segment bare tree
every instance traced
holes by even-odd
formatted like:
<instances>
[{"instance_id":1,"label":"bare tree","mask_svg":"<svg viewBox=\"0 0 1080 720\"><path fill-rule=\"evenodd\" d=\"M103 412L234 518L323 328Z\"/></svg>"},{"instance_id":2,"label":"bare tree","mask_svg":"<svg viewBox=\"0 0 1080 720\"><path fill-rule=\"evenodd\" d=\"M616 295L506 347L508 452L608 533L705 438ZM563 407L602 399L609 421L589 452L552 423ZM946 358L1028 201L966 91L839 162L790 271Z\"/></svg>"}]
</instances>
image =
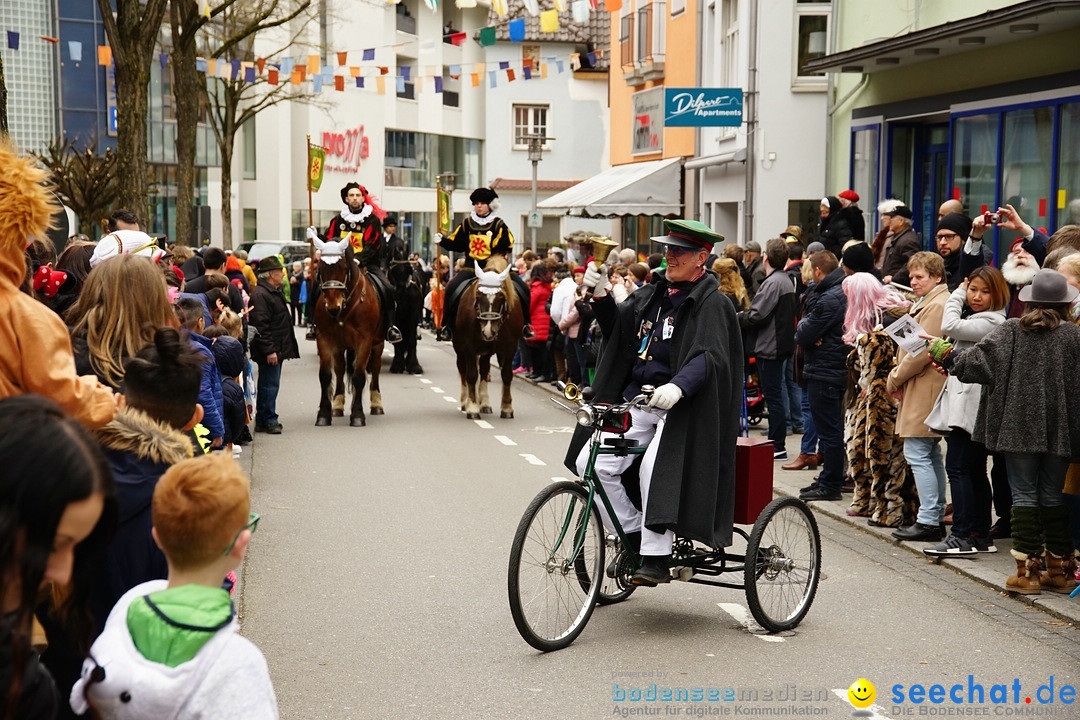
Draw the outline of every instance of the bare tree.
<instances>
[{"instance_id":1,"label":"bare tree","mask_svg":"<svg viewBox=\"0 0 1080 720\"><path fill-rule=\"evenodd\" d=\"M221 178L222 232L226 247L231 246L232 238L232 163L235 147L236 132L259 113L281 102L292 101L324 105L316 95L302 91L290 84L288 77L281 76L277 85L270 85L266 73L257 75L254 83L247 83L242 72L237 76L211 81L206 86L209 118L220 152ZM214 41L215 49L207 55L215 59L238 58L245 62L255 62L254 43L257 31L289 25L290 30L280 47L266 54L273 57L302 45L308 26L316 18L309 12L311 0L259 0L254 7L238 7L225 9L220 20L207 34L221 33ZM291 6L281 7L291 1Z\"/></svg>"},{"instance_id":2,"label":"bare tree","mask_svg":"<svg viewBox=\"0 0 1080 720\"><path fill-rule=\"evenodd\" d=\"M118 155L110 148L101 156L91 149L97 147L96 139L88 143L86 149L79 150L73 141L62 136L53 139L44 152L33 154L52 172L52 180L67 206L74 211L78 219L78 232L85 232L93 237L104 225L120 194L120 183L118 177Z\"/></svg>"},{"instance_id":3,"label":"bare tree","mask_svg":"<svg viewBox=\"0 0 1080 720\"><path fill-rule=\"evenodd\" d=\"M176 232L178 241L187 242L192 236L192 212L194 195L197 124L204 114L206 104L205 77L196 69L196 58L201 38L204 51L211 54L224 48L250 47L257 34L288 23L307 12L312 0L260 0L254 3L222 0L210 7L209 18L199 13L195 0L170 0L170 22L173 46L172 67L177 125L177 161Z\"/></svg>"},{"instance_id":4,"label":"bare tree","mask_svg":"<svg viewBox=\"0 0 1080 720\"><path fill-rule=\"evenodd\" d=\"M117 152L120 170L125 178L120 189L119 204L144 217L148 217L148 197L149 163L147 157L147 132L148 90L153 54L169 0L97 0L115 66L118 135Z\"/></svg>"}]
</instances>

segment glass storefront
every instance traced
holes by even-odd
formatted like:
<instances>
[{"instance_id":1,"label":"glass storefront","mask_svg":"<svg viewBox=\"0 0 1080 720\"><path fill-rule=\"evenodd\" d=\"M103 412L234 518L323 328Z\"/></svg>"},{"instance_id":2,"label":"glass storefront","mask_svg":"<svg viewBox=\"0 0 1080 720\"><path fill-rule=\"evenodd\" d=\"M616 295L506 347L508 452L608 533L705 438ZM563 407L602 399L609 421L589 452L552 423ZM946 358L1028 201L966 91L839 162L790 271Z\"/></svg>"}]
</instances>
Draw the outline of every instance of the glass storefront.
<instances>
[{"instance_id":1,"label":"glass storefront","mask_svg":"<svg viewBox=\"0 0 1080 720\"><path fill-rule=\"evenodd\" d=\"M456 172L456 187L461 188L475 188L481 184L482 172L481 161L483 149L482 140L387 129L386 133L385 182L386 186L434 188L436 173Z\"/></svg>"},{"instance_id":2,"label":"glass storefront","mask_svg":"<svg viewBox=\"0 0 1080 720\"><path fill-rule=\"evenodd\" d=\"M1030 226L1050 228L1051 199L1051 171L1053 167L1053 107L1039 107L1014 110L1004 113L1004 124L1000 196L1002 204L1012 205Z\"/></svg>"},{"instance_id":3,"label":"glass storefront","mask_svg":"<svg viewBox=\"0 0 1080 720\"><path fill-rule=\"evenodd\" d=\"M870 199L877 197L879 166L879 128L875 126L869 128L855 129L852 134L851 165L851 188L862 198L867 198L858 205L863 208L868 240L872 238L872 234L876 229L878 220L874 204L869 203Z\"/></svg>"},{"instance_id":4,"label":"glass storefront","mask_svg":"<svg viewBox=\"0 0 1080 720\"><path fill-rule=\"evenodd\" d=\"M953 154L952 171L954 195L958 195L970 213L978 213L982 207L996 207L996 192L998 133L999 125L996 113L957 118L953 127Z\"/></svg>"},{"instance_id":5,"label":"glass storefront","mask_svg":"<svg viewBox=\"0 0 1080 720\"><path fill-rule=\"evenodd\" d=\"M1055 202L1057 213L1057 226L1068 224L1080 224L1080 102L1062 104L1060 110L1060 120L1058 168L1058 180L1056 184Z\"/></svg>"}]
</instances>

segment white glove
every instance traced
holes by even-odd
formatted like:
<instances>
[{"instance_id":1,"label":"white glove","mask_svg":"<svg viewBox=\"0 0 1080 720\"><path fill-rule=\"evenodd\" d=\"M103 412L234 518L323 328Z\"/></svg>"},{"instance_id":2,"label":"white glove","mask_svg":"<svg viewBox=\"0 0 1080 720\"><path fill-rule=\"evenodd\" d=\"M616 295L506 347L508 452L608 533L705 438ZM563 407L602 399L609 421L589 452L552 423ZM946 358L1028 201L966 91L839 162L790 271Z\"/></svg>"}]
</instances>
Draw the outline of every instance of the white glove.
<instances>
[{"instance_id":1,"label":"white glove","mask_svg":"<svg viewBox=\"0 0 1080 720\"><path fill-rule=\"evenodd\" d=\"M435 237L435 240L436 244L440 244L443 239L443 235L440 233L436 233L434 237Z\"/></svg>"},{"instance_id":2,"label":"white glove","mask_svg":"<svg viewBox=\"0 0 1080 720\"><path fill-rule=\"evenodd\" d=\"M647 403L649 407L654 407L661 410L668 410L683 398L683 392L681 388L673 383L667 383L656 388Z\"/></svg>"},{"instance_id":3,"label":"white glove","mask_svg":"<svg viewBox=\"0 0 1080 720\"><path fill-rule=\"evenodd\" d=\"M315 227L309 226L306 232L306 236L309 241L313 242L319 238L317 231Z\"/></svg>"},{"instance_id":4,"label":"white glove","mask_svg":"<svg viewBox=\"0 0 1080 720\"><path fill-rule=\"evenodd\" d=\"M606 295L610 287L606 272L598 271L593 263L589 263L583 278L583 285L588 288L592 288L594 297L600 298Z\"/></svg>"}]
</instances>

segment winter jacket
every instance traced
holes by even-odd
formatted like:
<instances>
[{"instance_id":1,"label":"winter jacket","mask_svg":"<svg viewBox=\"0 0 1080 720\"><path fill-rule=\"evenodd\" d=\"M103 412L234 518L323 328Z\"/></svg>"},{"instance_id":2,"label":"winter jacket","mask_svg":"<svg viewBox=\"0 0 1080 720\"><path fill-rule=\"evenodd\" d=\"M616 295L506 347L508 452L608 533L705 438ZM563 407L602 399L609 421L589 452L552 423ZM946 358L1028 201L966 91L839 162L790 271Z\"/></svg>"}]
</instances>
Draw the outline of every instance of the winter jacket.
<instances>
[{"instance_id":1,"label":"winter jacket","mask_svg":"<svg viewBox=\"0 0 1080 720\"><path fill-rule=\"evenodd\" d=\"M189 338L194 348L203 356L204 360L202 377L200 381L199 402L204 411L204 416L201 422L211 433L211 438L223 438L225 430L222 414L223 410L223 400L220 375L212 350L212 340L193 332L189 332Z\"/></svg>"},{"instance_id":2,"label":"winter jacket","mask_svg":"<svg viewBox=\"0 0 1080 720\"><path fill-rule=\"evenodd\" d=\"M915 231L909 226L901 233L892 237L891 244L885 252L885 257L881 269L883 277L891 276L892 281L906 286L910 282L907 267L907 263L910 257L921 250L921 243Z\"/></svg>"},{"instance_id":3,"label":"winter jacket","mask_svg":"<svg viewBox=\"0 0 1080 720\"><path fill-rule=\"evenodd\" d=\"M51 720L56 717L60 702L56 685L48 669L42 664L36 652L32 650L23 667L22 686L18 701L15 705L14 718L22 718ZM13 641L13 631L17 613L9 613L0 617L0 707L7 708L9 690L14 672Z\"/></svg>"},{"instance_id":4,"label":"winter jacket","mask_svg":"<svg viewBox=\"0 0 1080 720\"><path fill-rule=\"evenodd\" d=\"M843 247L853 237L851 228L848 222L841 213L837 210L822 220L819 226L817 239L831 252L840 260Z\"/></svg>"},{"instance_id":5,"label":"winter jacket","mask_svg":"<svg viewBox=\"0 0 1080 720\"><path fill-rule=\"evenodd\" d=\"M846 222L850 229L852 239L865 241L865 220L862 209L855 205L851 205L840 210L840 215Z\"/></svg>"},{"instance_id":6,"label":"winter jacket","mask_svg":"<svg viewBox=\"0 0 1080 720\"><path fill-rule=\"evenodd\" d=\"M220 373L223 404L223 417L225 428L224 443L237 443L246 424L246 406L244 392L237 379L243 376L247 362L241 343L233 337L224 336L214 339L212 350Z\"/></svg>"},{"instance_id":7,"label":"winter jacket","mask_svg":"<svg viewBox=\"0 0 1080 720\"><path fill-rule=\"evenodd\" d=\"M925 422L946 380L932 365L929 356L924 351L910 356L903 348L897 347L897 365L890 374L887 389L891 393L901 390L903 394L899 406L895 433L902 438L917 437L937 437L936 433L926 427ZM941 283L914 305L910 313L926 334L940 337L942 317L948 295L947 286Z\"/></svg>"},{"instance_id":8,"label":"winter jacket","mask_svg":"<svg viewBox=\"0 0 1080 720\"><path fill-rule=\"evenodd\" d=\"M268 282L261 282L253 289L251 301L253 308L250 314L250 324L256 329L256 334L250 345L251 358L257 363L265 363L267 356L277 352L279 362L289 359L299 358L299 349L295 338L290 310L280 289L274 287Z\"/></svg>"},{"instance_id":9,"label":"winter jacket","mask_svg":"<svg viewBox=\"0 0 1080 720\"><path fill-rule=\"evenodd\" d=\"M953 340L955 350L968 349L1006 321L1005 310L986 311L963 316L966 294L965 288L957 288L948 298L944 307L941 325L941 334ZM982 391L981 385L965 383L953 375L946 377L944 393L947 412L946 426L930 428L940 432L947 432L953 428L963 429L969 434L973 434L979 410Z\"/></svg>"},{"instance_id":10,"label":"winter jacket","mask_svg":"<svg viewBox=\"0 0 1080 720\"><path fill-rule=\"evenodd\" d=\"M845 275L842 269L838 268L807 289L803 315L796 328L795 342L802 347L805 358L802 375L808 379L844 386L847 381L846 361L851 348L843 343L844 321L847 301L841 286Z\"/></svg>"},{"instance_id":11,"label":"winter jacket","mask_svg":"<svg viewBox=\"0 0 1080 720\"><path fill-rule=\"evenodd\" d=\"M535 336L529 343L534 344L546 342L549 338L550 322L550 316L546 306L552 295L551 283L534 279L530 286L530 320Z\"/></svg>"},{"instance_id":12,"label":"winter jacket","mask_svg":"<svg viewBox=\"0 0 1080 720\"><path fill-rule=\"evenodd\" d=\"M767 275L755 294L749 309L738 313L738 319L741 327L750 331L746 352L765 359L783 359L794 353L794 332L798 301L795 292L795 285L790 275L780 270L774 270Z\"/></svg>"},{"instance_id":13,"label":"winter jacket","mask_svg":"<svg viewBox=\"0 0 1080 720\"><path fill-rule=\"evenodd\" d=\"M91 596L91 608L99 630L118 599L130 588L149 580L167 577L168 570L164 556L151 537L151 501L159 478L170 466L193 456L192 444L183 432L153 418L141 411L129 406L122 409L111 423L94 433L108 460L116 486L118 513L118 527L114 538L106 553L102 571Z\"/></svg>"},{"instance_id":14,"label":"winter jacket","mask_svg":"<svg viewBox=\"0 0 1080 720\"><path fill-rule=\"evenodd\" d=\"M102 720L118 720L150 718L157 720L205 720L222 717L240 720L273 720L279 716L266 662L258 648L238 632L239 626L234 614L224 625L213 627L198 625L191 618L198 615L198 608L190 608L181 621L176 618L179 608L167 607L154 614L129 613L134 602L146 602L145 597L166 590L167 581L153 581L134 587L122 597L110 615L104 632L95 642L83 666L82 677L71 691L72 706L78 713L88 710L87 697ZM182 643L193 629L213 633L189 661L173 667L147 658L135 645L133 635L152 636L156 643ZM98 666L105 670L99 682L90 676ZM155 657L162 649L153 647Z\"/></svg>"},{"instance_id":15,"label":"winter jacket","mask_svg":"<svg viewBox=\"0 0 1080 720\"><path fill-rule=\"evenodd\" d=\"M577 284L572 277L568 277L559 282L553 291L551 298L551 304L550 317L553 322L559 325L569 308L573 303Z\"/></svg>"},{"instance_id":16,"label":"winter jacket","mask_svg":"<svg viewBox=\"0 0 1080 720\"><path fill-rule=\"evenodd\" d=\"M25 238L19 238L19 252L0 251L0 398L24 394L38 394L49 398L58 404L64 412L90 428L100 427L110 421L116 412L111 390L100 384L92 373L77 373L69 333L60 318L48 307L20 291L25 271L25 260L20 248Z\"/></svg>"},{"instance_id":17,"label":"winter jacket","mask_svg":"<svg viewBox=\"0 0 1080 720\"><path fill-rule=\"evenodd\" d=\"M949 372L964 382L984 385L985 394L972 439L984 443L991 452L1025 453L1044 453L1080 461L1080 385L1075 378L1076 361L1080 354L1080 326L1064 321L1056 330L1045 332L1024 332L1018 319L1009 319L969 350L953 350L945 362Z\"/></svg>"}]
</instances>

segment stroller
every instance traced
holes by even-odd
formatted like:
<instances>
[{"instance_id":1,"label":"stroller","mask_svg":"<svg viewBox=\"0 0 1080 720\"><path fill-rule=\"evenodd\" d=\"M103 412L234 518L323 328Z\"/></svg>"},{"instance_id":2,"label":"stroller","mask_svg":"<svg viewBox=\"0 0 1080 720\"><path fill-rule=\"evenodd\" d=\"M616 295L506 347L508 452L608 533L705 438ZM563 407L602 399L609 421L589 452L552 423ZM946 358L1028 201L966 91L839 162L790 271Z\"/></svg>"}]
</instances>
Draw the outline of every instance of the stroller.
<instances>
[{"instance_id":1,"label":"stroller","mask_svg":"<svg viewBox=\"0 0 1080 720\"><path fill-rule=\"evenodd\" d=\"M765 400L761 389L756 367L756 358L750 355L746 360L744 392L746 412L745 419L748 425L758 426L763 418L767 417ZM744 430L748 431L748 426Z\"/></svg>"}]
</instances>

